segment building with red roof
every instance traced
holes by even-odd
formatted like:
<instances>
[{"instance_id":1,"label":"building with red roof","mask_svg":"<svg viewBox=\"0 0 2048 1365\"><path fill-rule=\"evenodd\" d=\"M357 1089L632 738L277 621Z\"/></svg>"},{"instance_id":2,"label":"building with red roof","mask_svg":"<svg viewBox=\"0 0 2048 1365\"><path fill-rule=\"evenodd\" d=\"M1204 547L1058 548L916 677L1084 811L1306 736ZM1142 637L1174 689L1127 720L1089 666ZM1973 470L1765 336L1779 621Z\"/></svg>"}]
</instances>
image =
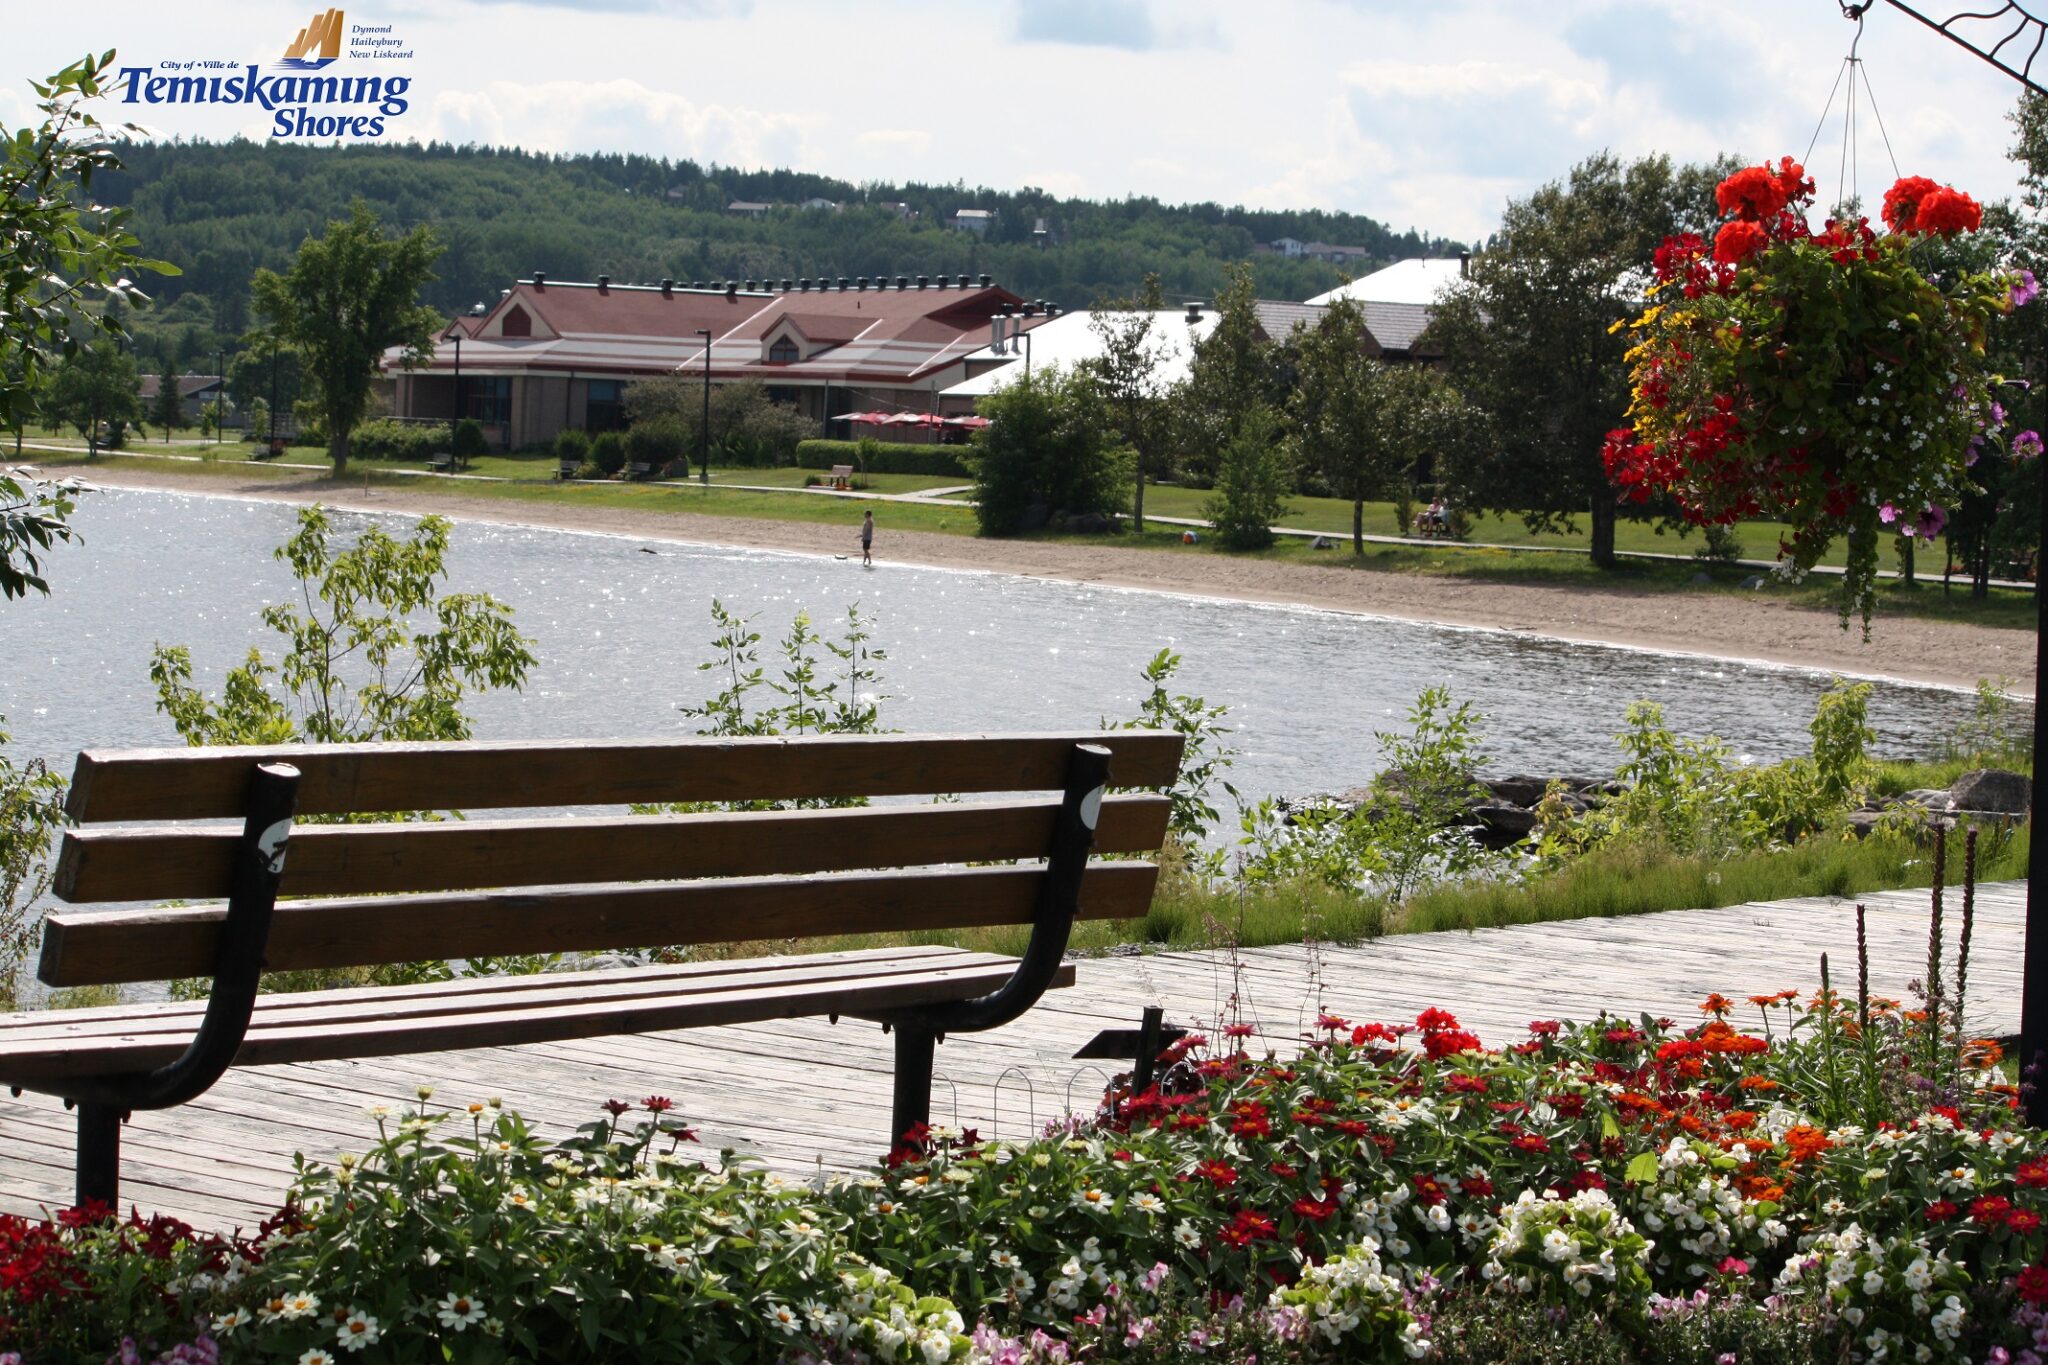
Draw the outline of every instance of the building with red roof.
<instances>
[{"instance_id":1,"label":"building with red roof","mask_svg":"<svg viewBox=\"0 0 2048 1365\"><path fill-rule=\"evenodd\" d=\"M536 271L481 314L454 319L443 331L431 360L407 371L396 348L383 357L396 416L427 419L478 418L495 444L512 449L546 442L567 426L598 432L622 425L621 399L629 382L672 373L703 374L707 365L713 385L753 379L821 425L844 413L865 410L935 412L938 392L968 376L966 357L988 345L993 315L1012 314L1012 327L1032 327L1058 310L1024 300L983 276L781 280L692 286L558 282Z\"/></svg>"}]
</instances>

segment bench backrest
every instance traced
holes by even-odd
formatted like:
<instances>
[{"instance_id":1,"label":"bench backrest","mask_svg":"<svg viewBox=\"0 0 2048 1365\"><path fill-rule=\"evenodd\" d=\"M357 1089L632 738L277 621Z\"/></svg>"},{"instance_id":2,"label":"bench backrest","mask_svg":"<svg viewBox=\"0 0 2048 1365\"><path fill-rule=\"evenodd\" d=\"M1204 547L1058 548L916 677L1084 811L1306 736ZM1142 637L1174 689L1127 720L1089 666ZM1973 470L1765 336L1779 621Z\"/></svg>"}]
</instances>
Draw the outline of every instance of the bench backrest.
<instances>
[{"instance_id":1,"label":"bench backrest","mask_svg":"<svg viewBox=\"0 0 2048 1365\"><path fill-rule=\"evenodd\" d=\"M906 736L333 745L84 752L78 758L54 890L73 904L226 897L240 829L221 821L241 816L254 766L277 760L299 769L299 818L671 804L1036 793L1022 798L841 808L636 815L613 810L584 814L299 825L291 835L280 895L271 925L265 963L271 970L1030 923L1042 869L998 864L1043 858L1075 744L1109 748L1116 788L1162 788L1174 782L1183 740L1167 731L1104 731L1062 735ZM48 917L38 976L54 987L208 975L216 962L224 906L196 905ZM1095 852L1139 854L1161 846L1170 804L1163 795L1115 795L1102 802ZM1158 871L1146 861L1090 865L1079 898L1082 918L1126 918L1145 914Z\"/></svg>"}]
</instances>

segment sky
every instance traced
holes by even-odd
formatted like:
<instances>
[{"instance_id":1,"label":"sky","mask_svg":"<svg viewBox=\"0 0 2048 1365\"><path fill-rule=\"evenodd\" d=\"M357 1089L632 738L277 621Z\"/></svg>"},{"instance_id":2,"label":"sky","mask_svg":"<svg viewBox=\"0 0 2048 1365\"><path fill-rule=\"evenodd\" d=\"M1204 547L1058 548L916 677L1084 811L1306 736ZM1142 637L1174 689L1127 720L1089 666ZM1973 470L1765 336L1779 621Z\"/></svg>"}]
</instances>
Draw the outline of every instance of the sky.
<instances>
[{"instance_id":1,"label":"sky","mask_svg":"<svg viewBox=\"0 0 2048 1365\"><path fill-rule=\"evenodd\" d=\"M1845 183L1841 93L1821 126L1856 28L1827 0L996 0L344 0L347 25L386 26L402 58L374 61L349 53L325 74L405 74L408 109L385 123L384 138L489 143L552 151L635 152L752 168L782 166L863 181L953 182L1111 199L1128 196L1363 213L1392 226L1471 242L1493 230L1505 205L1604 149L1623 157L1811 156L1823 203ZM2017 192L2008 146L2016 83L1881 0L1865 19L1853 184L1872 203L1899 173L1928 175L1991 201ZM121 64L256 63L268 74L317 7L309 0L103 0L88 6L0 0L0 127L21 127L34 113L29 82L88 52L118 47ZM272 113L244 106L122 104L117 95L102 112L167 136L270 138ZM1983 5L1911 0L1939 19Z\"/></svg>"}]
</instances>

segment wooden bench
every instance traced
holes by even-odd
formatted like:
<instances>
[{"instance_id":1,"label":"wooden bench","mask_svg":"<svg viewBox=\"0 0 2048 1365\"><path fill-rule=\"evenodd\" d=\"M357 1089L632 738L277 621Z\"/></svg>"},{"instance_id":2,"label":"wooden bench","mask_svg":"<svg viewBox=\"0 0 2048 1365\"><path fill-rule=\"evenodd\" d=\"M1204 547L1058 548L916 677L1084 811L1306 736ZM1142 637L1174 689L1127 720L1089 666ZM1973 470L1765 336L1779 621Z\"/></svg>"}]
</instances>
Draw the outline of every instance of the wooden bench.
<instances>
[{"instance_id":1,"label":"wooden bench","mask_svg":"<svg viewBox=\"0 0 2048 1365\"><path fill-rule=\"evenodd\" d=\"M569 481L575 478L577 472L581 466L581 461L574 457L558 458L558 480L563 481Z\"/></svg>"},{"instance_id":2,"label":"wooden bench","mask_svg":"<svg viewBox=\"0 0 2048 1365\"><path fill-rule=\"evenodd\" d=\"M835 489L844 489L849 487L854 471L852 465L836 465L831 468L829 479L829 485Z\"/></svg>"},{"instance_id":3,"label":"wooden bench","mask_svg":"<svg viewBox=\"0 0 2048 1365\"><path fill-rule=\"evenodd\" d=\"M452 472L454 465L454 455L450 452L442 452L428 456L427 464L430 471L440 473L447 473Z\"/></svg>"},{"instance_id":4,"label":"wooden bench","mask_svg":"<svg viewBox=\"0 0 2048 1365\"><path fill-rule=\"evenodd\" d=\"M227 900L47 917L38 977L54 988L212 976L208 1000L0 1015L0 1082L77 1103L77 1198L117 1200L120 1124L128 1111L181 1105L206 1091L229 1067L375 1057L821 1015L879 1020L896 1035L891 1141L929 1119L933 1046L944 1033L992 1029L1021 1015L1047 988L1072 984L1064 953L1073 919L1142 917L1158 875L1150 861L1089 862L1090 851L1136 855L1160 847L1170 804L1163 795L1105 795L1105 786L1162 787L1173 783L1183 741L1170 731L1111 731L1074 735L384 744L82 752L53 887L69 903ZM549 954L1012 924L1032 926L1022 958L937 947L910 947L261 995L259 973L518 954ZM950 793L1029 798L636 816L621 805L910 797ZM546 810L613 807L583 814L294 825L295 817Z\"/></svg>"}]
</instances>

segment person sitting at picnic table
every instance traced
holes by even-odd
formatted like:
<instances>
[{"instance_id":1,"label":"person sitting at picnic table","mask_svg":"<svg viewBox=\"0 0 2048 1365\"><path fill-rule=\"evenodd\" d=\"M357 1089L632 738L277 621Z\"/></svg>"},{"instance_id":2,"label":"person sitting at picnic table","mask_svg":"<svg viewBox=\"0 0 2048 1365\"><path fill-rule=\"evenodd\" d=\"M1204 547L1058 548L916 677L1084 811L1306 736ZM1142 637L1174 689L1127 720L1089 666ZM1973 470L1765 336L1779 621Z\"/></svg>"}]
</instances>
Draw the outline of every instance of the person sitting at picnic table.
<instances>
[{"instance_id":1,"label":"person sitting at picnic table","mask_svg":"<svg viewBox=\"0 0 2048 1365\"><path fill-rule=\"evenodd\" d=\"M1443 498L1439 495L1433 499L1418 519L1419 529L1426 534L1437 535L1446 533L1449 529L1447 508Z\"/></svg>"}]
</instances>

